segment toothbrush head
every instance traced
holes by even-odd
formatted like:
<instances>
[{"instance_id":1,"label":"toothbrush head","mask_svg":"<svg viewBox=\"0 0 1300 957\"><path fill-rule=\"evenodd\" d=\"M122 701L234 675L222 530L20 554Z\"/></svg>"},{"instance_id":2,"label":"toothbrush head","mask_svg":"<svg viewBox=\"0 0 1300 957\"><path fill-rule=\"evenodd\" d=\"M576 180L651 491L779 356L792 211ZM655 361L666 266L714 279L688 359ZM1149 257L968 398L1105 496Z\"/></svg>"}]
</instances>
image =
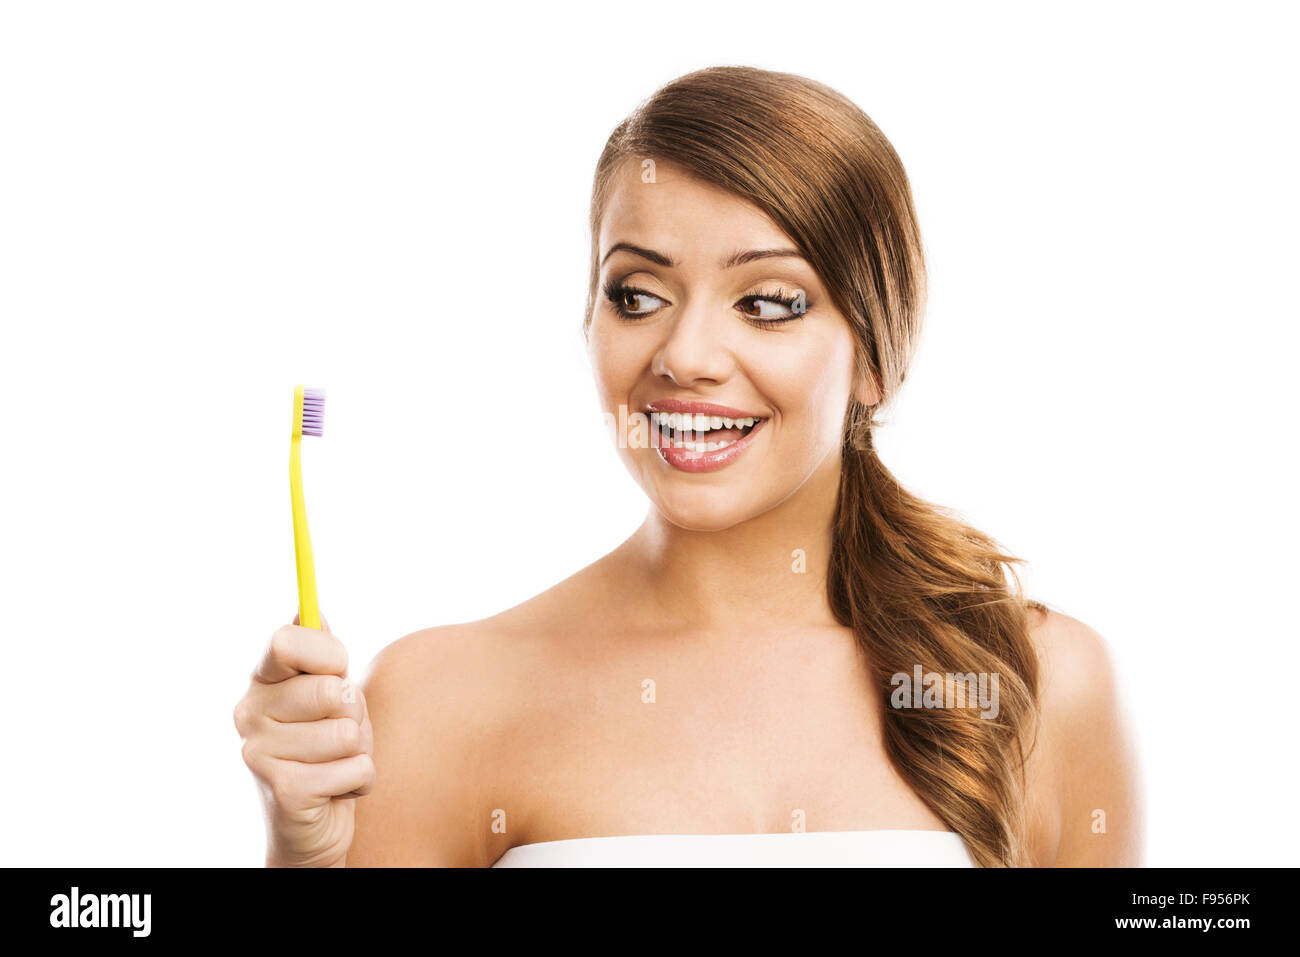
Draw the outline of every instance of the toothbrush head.
<instances>
[{"instance_id":1,"label":"toothbrush head","mask_svg":"<svg viewBox=\"0 0 1300 957\"><path fill-rule=\"evenodd\" d=\"M324 390L298 386L295 389L293 436L304 435L323 436Z\"/></svg>"}]
</instances>

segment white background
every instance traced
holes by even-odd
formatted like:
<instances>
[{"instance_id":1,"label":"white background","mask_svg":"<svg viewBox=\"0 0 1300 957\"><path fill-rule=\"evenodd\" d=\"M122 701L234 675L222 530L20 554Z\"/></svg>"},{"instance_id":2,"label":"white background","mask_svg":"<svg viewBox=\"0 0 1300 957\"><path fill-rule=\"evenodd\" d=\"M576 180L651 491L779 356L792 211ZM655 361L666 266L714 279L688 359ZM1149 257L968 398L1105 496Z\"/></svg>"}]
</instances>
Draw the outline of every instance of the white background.
<instances>
[{"instance_id":1,"label":"white background","mask_svg":"<svg viewBox=\"0 0 1300 957\"><path fill-rule=\"evenodd\" d=\"M1294 735L1295 415L1297 156L1293 13L1283 4L676 4L650 4L501 8L439 3L9 3L0 8L0 624L8 703L0 863L28 865L260 865L263 843L259 806L230 715L268 638L297 608L286 464L293 385L326 389L325 437L305 440L304 470L323 612L351 650L354 674L385 644L421 627L488 616L536 593L604 554L637 526L647 506L600 427L580 328L588 264L587 203L594 164L609 131L660 84L699 66L739 63L806 74L848 94L882 127L907 165L933 273L924 346L880 441L884 460L916 491L955 509L1027 560L1031 592L1098 629L1112 645L1139 740L1147 796L1149 865L1295 864ZM563 445L538 427L543 415L568 422Z\"/></svg>"}]
</instances>

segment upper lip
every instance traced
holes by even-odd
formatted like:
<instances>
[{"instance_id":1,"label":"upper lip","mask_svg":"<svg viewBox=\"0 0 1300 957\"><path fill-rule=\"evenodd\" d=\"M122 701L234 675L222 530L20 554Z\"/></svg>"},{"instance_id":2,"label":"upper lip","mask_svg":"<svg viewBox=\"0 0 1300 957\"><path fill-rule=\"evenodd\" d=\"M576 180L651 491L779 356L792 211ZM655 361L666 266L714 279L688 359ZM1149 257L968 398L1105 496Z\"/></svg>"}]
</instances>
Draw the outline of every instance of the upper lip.
<instances>
[{"instance_id":1,"label":"upper lip","mask_svg":"<svg viewBox=\"0 0 1300 957\"><path fill-rule=\"evenodd\" d=\"M691 413L735 419L748 418L765 418L765 416L713 403L695 400L662 399L647 403L646 408L647 412Z\"/></svg>"}]
</instances>

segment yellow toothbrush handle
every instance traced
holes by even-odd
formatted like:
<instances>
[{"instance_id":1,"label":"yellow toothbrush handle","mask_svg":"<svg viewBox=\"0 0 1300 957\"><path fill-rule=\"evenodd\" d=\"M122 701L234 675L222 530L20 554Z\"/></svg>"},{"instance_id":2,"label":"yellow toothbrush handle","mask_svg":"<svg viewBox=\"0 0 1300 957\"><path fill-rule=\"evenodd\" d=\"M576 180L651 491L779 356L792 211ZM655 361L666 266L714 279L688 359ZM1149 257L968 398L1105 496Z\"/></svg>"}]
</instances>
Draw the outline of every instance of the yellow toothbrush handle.
<instances>
[{"instance_id":1,"label":"yellow toothbrush handle","mask_svg":"<svg viewBox=\"0 0 1300 957\"><path fill-rule=\"evenodd\" d=\"M296 428L291 439L290 473L294 536L299 597L299 625L320 630L320 623L313 558L302 487L301 462L301 436ZM295 422L301 422L302 414L303 390L301 386L296 389L295 400Z\"/></svg>"}]
</instances>

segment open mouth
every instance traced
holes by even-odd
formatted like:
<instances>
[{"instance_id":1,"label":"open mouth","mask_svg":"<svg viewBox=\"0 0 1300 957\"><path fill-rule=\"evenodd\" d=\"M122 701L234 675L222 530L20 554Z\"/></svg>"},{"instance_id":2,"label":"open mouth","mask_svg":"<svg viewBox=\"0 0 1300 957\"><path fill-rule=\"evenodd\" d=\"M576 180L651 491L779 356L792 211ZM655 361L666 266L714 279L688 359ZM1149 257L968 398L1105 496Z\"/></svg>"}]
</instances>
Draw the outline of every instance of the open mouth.
<instances>
[{"instance_id":1,"label":"open mouth","mask_svg":"<svg viewBox=\"0 0 1300 957\"><path fill-rule=\"evenodd\" d=\"M668 447L682 448L690 452L709 452L721 450L740 441L765 420L761 417L732 418L695 413L661 412L650 412L651 422Z\"/></svg>"}]
</instances>

